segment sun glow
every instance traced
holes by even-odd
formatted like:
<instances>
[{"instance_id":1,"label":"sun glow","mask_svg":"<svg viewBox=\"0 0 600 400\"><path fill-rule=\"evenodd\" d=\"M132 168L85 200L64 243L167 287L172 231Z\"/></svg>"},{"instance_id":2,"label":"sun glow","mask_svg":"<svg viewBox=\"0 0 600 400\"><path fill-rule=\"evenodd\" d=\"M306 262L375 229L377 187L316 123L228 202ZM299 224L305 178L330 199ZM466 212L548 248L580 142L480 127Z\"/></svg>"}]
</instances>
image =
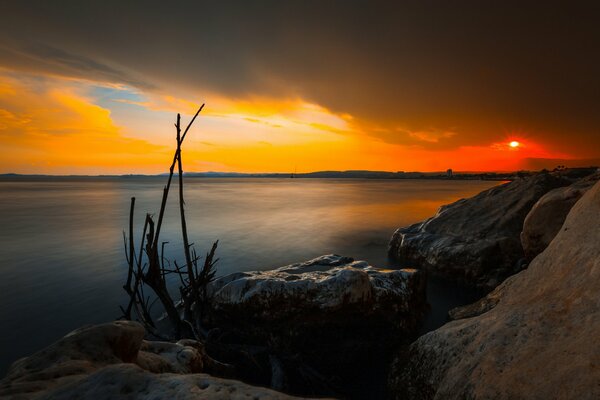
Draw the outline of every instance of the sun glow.
<instances>
[{"instance_id":1,"label":"sun glow","mask_svg":"<svg viewBox=\"0 0 600 400\"><path fill-rule=\"evenodd\" d=\"M510 147L513 148L518 148L520 145L521 144L517 141L511 141L509 144Z\"/></svg>"}]
</instances>

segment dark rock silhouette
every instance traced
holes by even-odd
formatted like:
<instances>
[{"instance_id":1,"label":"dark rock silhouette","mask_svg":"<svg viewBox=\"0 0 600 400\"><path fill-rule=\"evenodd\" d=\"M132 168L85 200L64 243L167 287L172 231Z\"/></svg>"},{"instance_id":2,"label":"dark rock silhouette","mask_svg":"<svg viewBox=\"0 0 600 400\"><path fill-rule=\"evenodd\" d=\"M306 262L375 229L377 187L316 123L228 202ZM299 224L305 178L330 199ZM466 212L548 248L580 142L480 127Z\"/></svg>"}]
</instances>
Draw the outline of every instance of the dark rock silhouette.
<instances>
[{"instance_id":1,"label":"dark rock silhouette","mask_svg":"<svg viewBox=\"0 0 600 400\"><path fill-rule=\"evenodd\" d=\"M556 188L569 185L571 181L557 174L540 173L532 177L519 178L509 183L492 188L468 199L463 199L451 204L442 206L436 215L423 222L399 229L394 234L389 245L389 256L398 259L402 265L409 267L422 268L437 276L489 291L495 287L506 278L520 269L520 261L524 256L519 236L526 216L536 202L549 191Z\"/></svg>"},{"instance_id":2,"label":"dark rock silhouette","mask_svg":"<svg viewBox=\"0 0 600 400\"><path fill-rule=\"evenodd\" d=\"M546 249L533 260L528 269L506 280L487 298L487 306L475 312L462 314L466 318L453 321L421 337L410 346L409 352L398 359L389 380L398 399L600 399L600 342L597 337L600 330L600 303L598 299L600 288L600 183L596 183L572 208L558 234Z\"/></svg>"}]
</instances>

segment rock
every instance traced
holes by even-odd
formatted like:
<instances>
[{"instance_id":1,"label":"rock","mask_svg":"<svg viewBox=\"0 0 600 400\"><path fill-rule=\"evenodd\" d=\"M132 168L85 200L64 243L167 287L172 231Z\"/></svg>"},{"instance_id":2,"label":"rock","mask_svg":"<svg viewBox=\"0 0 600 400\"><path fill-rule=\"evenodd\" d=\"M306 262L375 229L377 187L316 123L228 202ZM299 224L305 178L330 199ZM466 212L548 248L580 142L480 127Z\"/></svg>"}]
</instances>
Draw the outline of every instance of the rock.
<instances>
[{"instance_id":1,"label":"rock","mask_svg":"<svg viewBox=\"0 0 600 400\"><path fill-rule=\"evenodd\" d=\"M567 215L571 208L583 195L588 190L600 179L600 172L597 172L577 181L572 185L552 190L539 199L533 207L525 219L522 232L520 236L525 255L528 260L531 260L546 248L559 231Z\"/></svg>"},{"instance_id":2,"label":"rock","mask_svg":"<svg viewBox=\"0 0 600 400\"><path fill-rule=\"evenodd\" d=\"M43 398L59 400L86 398L98 400L109 400L122 398L133 399L179 399L183 400L214 399L232 400L237 399L295 399L296 397L289 396L266 388L256 387L233 380L222 379L203 374L182 375L169 373L159 374L150 373L133 364L117 364L105 367L71 384L62 386L44 394Z\"/></svg>"},{"instance_id":3,"label":"rock","mask_svg":"<svg viewBox=\"0 0 600 400\"><path fill-rule=\"evenodd\" d=\"M250 367L250 362L237 368L242 371L256 371L257 375L246 379L285 388L288 392L309 395L326 395L348 397L373 396L373 391L385 389L385 370L396 348L413 340L426 307L424 273L414 270L379 270L363 262L335 255L327 255L305 262L267 271L236 273L217 279L208 287L213 299L208 326L217 326L221 349L227 344L235 347L252 345L268 349L253 354L254 366ZM238 357L220 353L218 359L235 364Z\"/></svg>"},{"instance_id":4,"label":"rock","mask_svg":"<svg viewBox=\"0 0 600 400\"><path fill-rule=\"evenodd\" d=\"M500 296L495 307L479 316L453 321L421 337L410 346L408 357L397 361L390 380L397 398L423 399L596 399L600 397L600 297L600 184L596 183L571 209L560 231L545 250L532 261L527 269L507 279L498 289Z\"/></svg>"},{"instance_id":5,"label":"rock","mask_svg":"<svg viewBox=\"0 0 600 400\"><path fill-rule=\"evenodd\" d=\"M205 394L214 394L220 390L224 391L223 398L228 398L226 394L231 390L231 397L287 398L287 396L261 388L254 388L236 381L230 381L200 374L181 376L172 373L189 374L205 371L216 362L206 355L201 343L190 340L184 340L177 343L153 342L143 340L145 332L142 326L137 323L128 321L117 321L104 324L82 328L72 332L53 344L32 356L19 360L12 365L6 376L0 383L0 397L24 399L47 398L117 398L121 397L152 398L170 395L185 398Z\"/></svg>"},{"instance_id":6,"label":"rock","mask_svg":"<svg viewBox=\"0 0 600 400\"><path fill-rule=\"evenodd\" d=\"M568 185L570 181L557 175L541 173L532 177L522 178L487 190L469 199L463 199L451 204L442 206L435 216L425 221L396 231L391 239L389 247L389 255L399 260L402 265L425 269L437 276L487 291L494 288L508 276L519 270L519 260L524 256L519 237L526 215L537 201L550 190Z\"/></svg>"},{"instance_id":7,"label":"rock","mask_svg":"<svg viewBox=\"0 0 600 400\"><path fill-rule=\"evenodd\" d=\"M30 393L47 390L55 386L78 380L99 368L110 364L135 362L145 333L143 327L137 323L118 321L91 327L86 327L73 331L57 342L29 357L18 360L12 365L0 386L0 395L5 395L17 393Z\"/></svg>"},{"instance_id":8,"label":"rock","mask_svg":"<svg viewBox=\"0 0 600 400\"><path fill-rule=\"evenodd\" d=\"M410 313L421 308L424 303L425 282L421 273L415 270L380 270L372 267L365 262L335 255L326 255L309 261L279 268L274 270L236 273L216 279L208 288L217 312L238 310L254 318L269 320L285 318L301 313L330 313L341 311L345 308L360 308L365 312Z\"/></svg>"},{"instance_id":9,"label":"rock","mask_svg":"<svg viewBox=\"0 0 600 400\"><path fill-rule=\"evenodd\" d=\"M498 303L505 286L501 285L479 300L471 304L454 308L450 310L448 314L450 320L455 320L474 317L482 314L494 308Z\"/></svg>"}]
</instances>

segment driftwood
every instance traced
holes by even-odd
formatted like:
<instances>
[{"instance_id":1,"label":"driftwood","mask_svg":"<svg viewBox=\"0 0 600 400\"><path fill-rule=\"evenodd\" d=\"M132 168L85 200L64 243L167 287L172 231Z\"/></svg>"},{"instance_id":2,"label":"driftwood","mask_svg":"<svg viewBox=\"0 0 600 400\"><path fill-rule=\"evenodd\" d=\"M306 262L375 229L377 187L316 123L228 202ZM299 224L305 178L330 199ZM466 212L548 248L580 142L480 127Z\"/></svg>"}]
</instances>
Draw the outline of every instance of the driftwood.
<instances>
[{"instance_id":1,"label":"driftwood","mask_svg":"<svg viewBox=\"0 0 600 400\"><path fill-rule=\"evenodd\" d=\"M201 325L202 314L209 299L207 295L206 286L215 276L214 266L218 260L214 258L218 241L213 244L211 250L207 253L201 268L199 268L199 259L188 237L185 210L182 153L182 145L191 126L203 108L203 103L182 133L179 113L176 122L176 149L170 166L168 179L164 189L156 225L151 214L146 215L137 258L135 254L133 219L134 219L135 197L131 198L128 241L124 232L124 239L128 269L127 280L123 288L130 297L126 308L121 307L123 318L132 319L134 315L144 325L149 332L160 338L164 338L164 334L160 333L152 316L152 306L159 301L172 327L171 339L190 338L199 339L204 331ZM170 268L171 263L164 259L164 247L168 242L160 242L160 235L169 193L176 164L178 169L179 204L185 261L184 269L180 268L176 260L173 262L174 268ZM167 286L167 277L170 273L178 275L180 283L179 292L181 299L176 303ZM151 302L150 298L143 290L148 286L154 294L155 300ZM184 312L180 312L180 305ZM159 253L159 243L161 248Z\"/></svg>"},{"instance_id":2,"label":"driftwood","mask_svg":"<svg viewBox=\"0 0 600 400\"><path fill-rule=\"evenodd\" d=\"M298 388L298 382L303 382L307 392L338 394L342 393L333 381L305 362L285 345L268 342L258 344L238 332L234 320L219 326L219 321L210 306L211 299L206 286L215 278L217 240L203 258L199 257L189 239L185 213L182 147L187 133L204 106L202 104L182 134L180 114L176 120L176 148L163 191L160 208L156 222L151 214L146 214L139 244L136 252L134 234L135 197L131 198L128 235L123 232L125 252L128 268L127 278L123 287L129 297L126 307L121 307L124 319L136 319L145 326L147 332L161 340L175 340L189 338L201 341L210 357L205 360L205 371L219 376L240 379L254 384L267 385L279 390L286 390L292 387ZM176 259L171 262L164 257L164 247L169 242L161 241L160 233L176 166L178 174L178 194L184 264L180 264ZM167 278L174 274L180 283L177 302L167 286ZM153 306L159 303L167 318L154 319ZM164 321L168 322L172 329L164 330ZM222 364L214 359L228 362Z\"/></svg>"}]
</instances>

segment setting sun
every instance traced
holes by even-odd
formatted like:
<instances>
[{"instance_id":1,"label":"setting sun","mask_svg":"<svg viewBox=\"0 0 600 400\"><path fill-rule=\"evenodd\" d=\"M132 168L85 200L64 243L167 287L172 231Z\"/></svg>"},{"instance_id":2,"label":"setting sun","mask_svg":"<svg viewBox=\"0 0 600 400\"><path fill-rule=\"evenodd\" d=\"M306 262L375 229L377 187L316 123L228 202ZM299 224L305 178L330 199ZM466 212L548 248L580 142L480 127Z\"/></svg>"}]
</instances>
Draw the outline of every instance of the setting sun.
<instances>
[{"instance_id":1,"label":"setting sun","mask_svg":"<svg viewBox=\"0 0 600 400\"><path fill-rule=\"evenodd\" d=\"M509 144L510 147L515 148L519 147L520 145L521 144L517 141L511 141Z\"/></svg>"}]
</instances>

